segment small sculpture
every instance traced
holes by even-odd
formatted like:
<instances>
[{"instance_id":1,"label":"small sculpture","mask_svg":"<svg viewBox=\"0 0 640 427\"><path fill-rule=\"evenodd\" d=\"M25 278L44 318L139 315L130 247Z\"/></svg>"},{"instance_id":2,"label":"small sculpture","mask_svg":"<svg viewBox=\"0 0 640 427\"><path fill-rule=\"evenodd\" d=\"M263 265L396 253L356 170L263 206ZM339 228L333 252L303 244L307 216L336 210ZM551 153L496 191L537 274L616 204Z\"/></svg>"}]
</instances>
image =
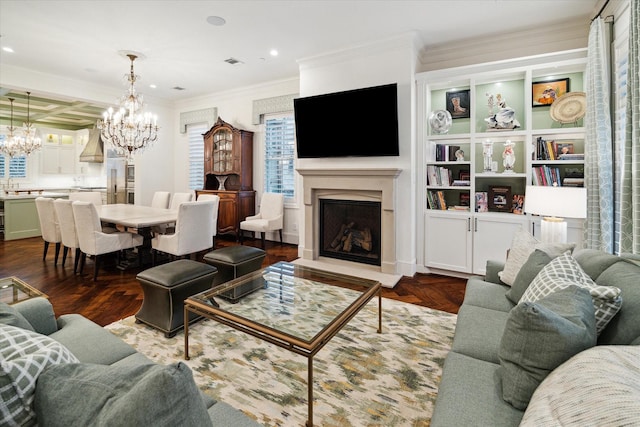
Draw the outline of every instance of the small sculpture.
<instances>
[{"instance_id":1,"label":"small sculpture","mask_svg":"<svg viewBox=\"0 0 640 427\"><path fill-rule=\"evenodd\" d=\"M514 148L515 144L511 141L507 140L504 145L503 158L504 173L514 173L513 169L515 162L515 157Z\"/></svg>"},{"instance_id":2,"label":"small sculpture","mask_svg":"<svg viewBox=\"0 0 640 427\"><path fill-rule=\"evenodd\" d=\"M487 130L493 129L497 130L514 129L520 127L520 124L515 117L515 110L507 106L506 101L501 94L497 94L494 101L494 95L489 93L485 93L488 98L487 104L489 108L489 112L490 116L484 119L487 124ZM494 106L498 106L498 112L494 115Z\"/></svg>"},{"instance_id":3,"label":"small sculpture","mask_svg":"<svg viewBox=\"0 0 640 427\"><path fill-rule=\"evenodd\" d=\"M493 144L490 140L486 140L482 143L483 145L483 157L484 163L483 172L492 172L492 162L493 148Z\"/></svg>"}]
</instances>

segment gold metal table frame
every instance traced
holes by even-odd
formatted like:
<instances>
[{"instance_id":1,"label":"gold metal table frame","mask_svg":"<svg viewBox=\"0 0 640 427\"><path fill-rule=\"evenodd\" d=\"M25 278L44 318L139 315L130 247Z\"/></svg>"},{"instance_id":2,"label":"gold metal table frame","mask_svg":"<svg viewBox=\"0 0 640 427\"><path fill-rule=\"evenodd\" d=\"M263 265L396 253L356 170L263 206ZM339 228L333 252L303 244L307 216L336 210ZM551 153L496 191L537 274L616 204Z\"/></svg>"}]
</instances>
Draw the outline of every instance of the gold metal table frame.
<instances>
[{"instance_id":1,"label":"gold metal table frame","mask_svg":"<svg viewBox=\"0 0 640 427\"><path fill-rule=\"evenodd\" d=\"M203 316L308 358L308 415L307 426L313 426L313 358L377 293L378 299L378 333L382 333L382 302L380 282L328 272L284 262L280 262L266 268L231 281L186 299L184 305L185 360L189 360L189 324L187 320L190 312ZM353 291L353 298L341 302L343 306L336 310L336 315L327 316L325 321L311 320L318 330L307 337L293 329L281 328L277 324L250 312L241 313L242 298L237 304L226 302L220 295L234 288L256 283L256 290L245 298L253 299L253 303L274 303L268 299L266 291L270 286L272 291L280 286L280 304L283 300L282 291L295 293L296 281L300 284L302 279L308 286L305 290L305 299L313 298L313 292L324 293L332 287L346 288ZM287 295L287 302L291 303L296 296Z\"/></svg>"}]
</instances>

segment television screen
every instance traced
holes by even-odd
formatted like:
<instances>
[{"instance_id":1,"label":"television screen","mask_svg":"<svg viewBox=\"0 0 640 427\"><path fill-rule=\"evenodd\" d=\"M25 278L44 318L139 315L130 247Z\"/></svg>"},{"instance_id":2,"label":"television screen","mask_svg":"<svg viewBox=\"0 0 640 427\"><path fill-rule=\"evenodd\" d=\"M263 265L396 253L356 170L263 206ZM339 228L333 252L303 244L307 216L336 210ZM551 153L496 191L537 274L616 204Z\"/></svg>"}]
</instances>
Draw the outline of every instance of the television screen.
<instances>
[{"instance_id":1,"label":"television screen","mask_svg":"<svg viewBox=\"0 0 640 427\"><path fill-rule=\"evenodd\" d=\"M298 158L342 157L357 156L399 156L397 89L397 83L385 85L294 99L294 105L297 151Z\"/></svg>"}]
</instances>

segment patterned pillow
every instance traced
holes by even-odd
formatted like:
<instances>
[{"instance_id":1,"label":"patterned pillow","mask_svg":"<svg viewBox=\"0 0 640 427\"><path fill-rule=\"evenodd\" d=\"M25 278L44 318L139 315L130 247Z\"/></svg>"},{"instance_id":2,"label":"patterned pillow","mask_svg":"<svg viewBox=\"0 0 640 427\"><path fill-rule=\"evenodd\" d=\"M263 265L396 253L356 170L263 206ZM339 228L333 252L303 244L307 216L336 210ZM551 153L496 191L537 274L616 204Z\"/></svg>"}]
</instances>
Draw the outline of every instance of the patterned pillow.
<instances>
[{"instance_id":1,"label":"patterned pillow","mask_svg":"<svg viewBox=\"0 0 640 427\"><path fill-rule=\"evenodd\" d=\"M624 426L640 426L640 363L640 346L617 346L597 346L581 352L554 370L540 385L534 393L522 419L520 426Z\"/></svg>"},{"instance_id":2,"label":"patterned pillow","mask_svg":"<svg viewBox=\"0 0 640 427\"><path fill-rule=\"evenodd\" d=\"M611 286L599 286L587 275L577 262L568 252L554 259L541 270L528 287L519 302L533 302L560 289L575 285L586 288L591 294L595 310L597 335L598 336L620 309L622 304L621 292L619 288Z\"/></svg>"},{"instance_id":3,"label":"patterned pillow","mask_svg":"<svg viewBox=\"0 0 640 427\"><path fill-rule=\"evenodd\" d=\"M48 366L61 363L78 362L77 358L63 345L49 337L17 327L9 325L0 324L0 425L32 425L36 422L32 404L34 398L37 378Z\"/></svg>"},{"instance_id":4,"label":"patterned pillow","mask_svg":"<svg viewBox=\"0 0 640 427\"><path fill-rule=\"evenodd\" d=\"M521 229L515 233L512 242L503 271L499 273L500 280L507 285L512 286L521 268L526 262L531 254L535 249L539 249L546 253L552 258L554 258L567 251L572 251L575 247L575 243L542 243L527 231Z\"/></svg>"}]
</instances>

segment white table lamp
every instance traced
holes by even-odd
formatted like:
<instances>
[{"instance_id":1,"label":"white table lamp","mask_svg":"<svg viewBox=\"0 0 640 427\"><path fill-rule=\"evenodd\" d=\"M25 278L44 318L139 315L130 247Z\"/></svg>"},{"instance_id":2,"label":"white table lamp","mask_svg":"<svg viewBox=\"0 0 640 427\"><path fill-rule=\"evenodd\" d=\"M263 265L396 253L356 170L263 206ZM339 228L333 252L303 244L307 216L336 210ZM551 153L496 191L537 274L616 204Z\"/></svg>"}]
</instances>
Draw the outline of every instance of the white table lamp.
<instances>
[{"instance_id":1,"label":"white table lamp","mask_svg":"<svg viewBox=\"0 0 640 427\"><path fill-rule=\"evenodd\" d=\"M526 186L524 212L543 216L541 223L541 240L546 243L567 243L567 224L563 218L586 218L587 209L585 188L571 187L536 186Z\"/></svg>"}]
</instances>

